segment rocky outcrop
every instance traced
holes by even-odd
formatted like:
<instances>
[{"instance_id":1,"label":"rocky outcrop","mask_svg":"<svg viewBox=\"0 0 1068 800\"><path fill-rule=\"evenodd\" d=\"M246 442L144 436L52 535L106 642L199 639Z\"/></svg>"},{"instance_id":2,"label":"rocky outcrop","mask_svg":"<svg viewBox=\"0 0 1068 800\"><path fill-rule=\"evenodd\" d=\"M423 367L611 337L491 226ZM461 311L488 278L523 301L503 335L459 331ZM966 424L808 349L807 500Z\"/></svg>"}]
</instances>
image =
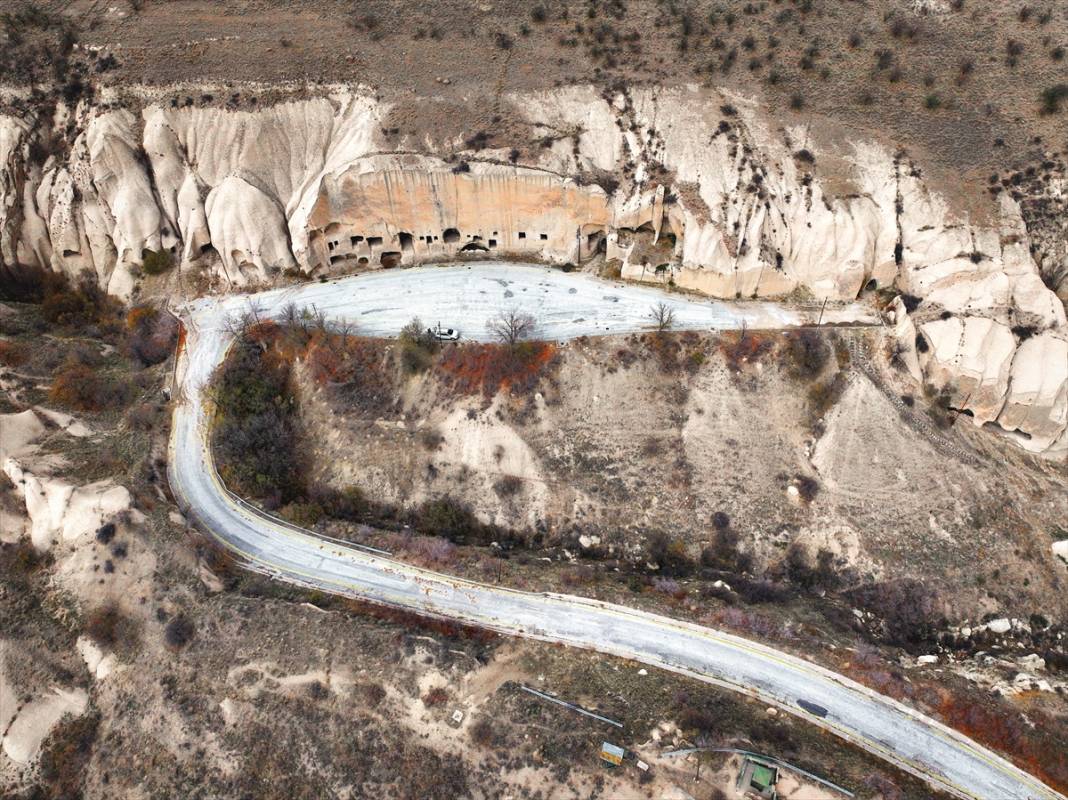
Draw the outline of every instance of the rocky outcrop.
<instances>
[{"instance_id":1,"label":"rocky outcrop","mask_svg":"<svg viewBox=\"0 0 1068 800\"><path fill-rule=\"evenodd\" d=\"M987 220L977 224L929 187L907 157L870 142L821 143L806 129L783 128L749 100L699 88L648 89L605 95L588 86L503 97L502 105L529 124L535 144L524 151L436 139L430 130L415 151L399 149L381 132L391 104L362 91L344 90L252 111L127 102L58 110L56 120L0 115L0 261L8 273L30 266L75 275L89 270L108 291L127 298L144 291L178 293L271 284L284 276L315 276L488 253L566 264L598 258L618 261L622 278L678 286L721 297L775 297L796 293L818 299L851 300L867 289L894 288L917 301L898 324L899 336L915 338L911 324L929 347L911 366L948 391L976 422L998 424L1031 450L1065 451L1064 305L1041 281L1017 202L1002 193ZM42 158L34 137L61 120L74 134L68 150ZM165 251L175 266L158 278L144 275L144 259Z\"/></svg>"}]
</instances>

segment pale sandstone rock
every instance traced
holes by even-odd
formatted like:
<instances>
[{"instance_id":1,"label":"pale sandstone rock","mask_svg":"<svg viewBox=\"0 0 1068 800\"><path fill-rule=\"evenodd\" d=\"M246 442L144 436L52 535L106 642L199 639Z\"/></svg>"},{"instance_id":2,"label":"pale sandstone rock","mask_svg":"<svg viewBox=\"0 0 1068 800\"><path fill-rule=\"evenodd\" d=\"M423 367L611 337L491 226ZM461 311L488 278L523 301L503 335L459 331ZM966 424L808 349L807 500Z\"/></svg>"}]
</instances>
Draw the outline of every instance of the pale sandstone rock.
<instances>
[{"instance_id":1,"label":"pale sandstone rock","mask_svg":"<svg viewBox=\"0 0 1068 800\"><path fill-rule=\"evenodd\" d=\"M18 413L0 414L0 463L4 462L10 457L19 455L25 451L27 447L40 438L46 433L47 428L32 408Z\"/></svg>"},{"instance_id":2,"label":"pale sandstone rock","mask_svg":"<svg viewBox=\"0 0 1068 800\"><path fill-rule=\"evenodd\" d=\"M88 671L96 680L102 680L108 677L116 667L117 659L113 653L106 653L94 642L86 636L79 636L76 642L76 648L86 665Z\"/></svg>"},{"instance_id":3,"label":"pale sandstone rock","mask_svg":"<svg viewBox=\"0 0 1068 800\"><path fill-rule=\"evenodd\" d=\"M53 688L50 692L32 700L23 707L8 727L1 742L3 752L15 763L28 764L36 757L42 744L54 726L66 715L81 716L88 708L88 696L85 690Z\"/></svg>"},{"instance_id":4,"label":"pale sandstone rock","mask_svg":"<svg viewBox=\"0 0 1068 800\"><path fill-rule=\"evenodd\" d=\"M1020 443L1027 449L1037 451L1047 450L1063 437L1068 426L1068 336L1046 332L1033 336L1020 344L1013 357L1010 374L1010 380L1004 406L997 419L998 424L1007 431L1019 431L1028 437Z\"/></svg>"},{"instance_id":5,"label":"pale sandstone rock","mask_svg":"<svg viewBox=\"0 0 1068 800\"><path fill-rule=\"evenodd\" d=\"M111 517L130 508L133 499L126 488L103 481L76 487L58 478L39 477L24 469L14 458L8 458L1 466L14 484L16 492L23 497L31 523L30 536L34 547L41 551L47 551L59 540L71 542L95 530Z\"/></svg>"},{"instance_id":6,"label":"pale sandstone rock","mask_svg":"<svg viewBox=\"0 0 1068 800\"><path fill-rule=\"evenodd\" d=\"M935 326L938 357L917 360L933 383L952 383L978 422L997 420L1006 396L1006 370L1032 376L1055 353L1030 346L1014 356L1006 329L1019 325L1057 332L1066 328L1064 305L1043 285L1030 253L1028 233L1015 201L1002 194L993 223L974 225L925 184L918 171L874 142L851 142L822 149L803 127L784 129L748 98L696 87L649 88L609 97L588 85L503 98L540 131L561 136L530 165L510 166L503 150L469 154L467 172L433 155L434 148L463 151L464 142L426 142L427 155L385 154L376 137L388 108L369 92L353 89L250 111L166 107L148 102L141 112L86 106L58 112L78 131L67 157L32 166L26 157L37 121L0 115L0 267L38 266L74 275L89 269L109 292L129 298L139 279L136 271L146 250L169 249L183 273L202 269L224 289L271 283L288 270L320 274L455 257L464 247L560 263L582 261L600 252L619 261L625 279L667 283L721 297L780 296L799 290L815 298L852 299L865 287L896 287L968 319L961 331ZM1058 365L1048 388L1038 392L1034 411L1022 411L1031 386L1016 392L1003 421L1011 428L1031 435L1031 450L1060 453L1068 444L1057 432L1066 402L1053 391ZM633 165L633 180L608 193L593 180L622 173L624 162ZM851 190L826 186L819 167L832 162ZM794 159L800 146L816 154L815 172ZM899 317L897 334L904 343L910 331ZM725 101L738 111L724 117Z\"/></svg>"},{"instance_id":7,"label":"pale sandstone rock","mask_svg":"<svg viewBox=\"0 0 1068 800\"><path fill-rule=\"evenodd\" d=\"M904 303L900 297L895 297L892 306L895 339L897 339L901 361L911 376L918 382L922 382L922 375L916 345L916 328L905 307Z\"/></svg>"},{"instance_id":8,"label":"pale sandstone rock","mask_svg":"<svg viewBox=\"0 0 1068 800\"><path fill-rule=\"evenodd\" d=\"M953 405L971 412L976 426L996 420L1004 404L1016 341L1008 327L991 319L980 317L951 317L926 323L921 326L921 331L930 344L930 349L921 360L928 380L937 386L949 388L953 395Z\"/></svg>"},{"instance_id":9,"label":"pale sandstone rock","mask_svg":"<svg viewBox=\"0 0 1068 800\"><path fill-rule=\"evenodd\" d=\"M1006 633L1013 628L1010 620L1006 618L1000 618L991 621L985 625L986 629L993 633L1001 635Z\"/></svg>"}]
</instances>

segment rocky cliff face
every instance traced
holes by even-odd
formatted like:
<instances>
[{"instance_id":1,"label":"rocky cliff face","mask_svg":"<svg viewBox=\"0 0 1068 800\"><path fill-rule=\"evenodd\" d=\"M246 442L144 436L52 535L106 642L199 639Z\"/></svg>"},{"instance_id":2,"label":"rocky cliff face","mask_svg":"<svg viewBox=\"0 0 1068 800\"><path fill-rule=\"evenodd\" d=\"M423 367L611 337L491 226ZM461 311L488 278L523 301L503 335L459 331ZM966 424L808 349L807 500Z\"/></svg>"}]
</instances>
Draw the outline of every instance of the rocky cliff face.
<instances>
[{"instance_id":1,"label":"rocky cliff face","mask_svg":"<svg viewBox=\"0 0 1068 800\"><path fill-rule=\"evenodd\" d=\"M874 289L894 288L906 297L894 307L901 350L917 377L946 390L977 424L996 424L1029 450L1062 454L1068 450L1068 339L1063 302L1042 283L1017 201L1003 193L982 221L958 212L925 182L916 163L873 142L822 143L809 129L780 129L751 102L698 88L652 89L603 95L586 86L554 91L501 97L502 108L536 134L533 147L487 149L477 135L465 140L438 139L432 131L399 147L384 128L393 106L368 93L346 90L251 111L139 101L61 108L48 120L29 113L0 115L0 260L8 274L31 267L76 275L88 270L113 294L180 293L271 284L282 277L317 276L484 252L561 263L616 259L625 279L667 283L718 297L773 297L791 294L842 301ZM162 277L144 277L143 260L166 250L175 266ZM66 148L44 147L45 131L65 130Z\"/></svg>"}]
</instances>

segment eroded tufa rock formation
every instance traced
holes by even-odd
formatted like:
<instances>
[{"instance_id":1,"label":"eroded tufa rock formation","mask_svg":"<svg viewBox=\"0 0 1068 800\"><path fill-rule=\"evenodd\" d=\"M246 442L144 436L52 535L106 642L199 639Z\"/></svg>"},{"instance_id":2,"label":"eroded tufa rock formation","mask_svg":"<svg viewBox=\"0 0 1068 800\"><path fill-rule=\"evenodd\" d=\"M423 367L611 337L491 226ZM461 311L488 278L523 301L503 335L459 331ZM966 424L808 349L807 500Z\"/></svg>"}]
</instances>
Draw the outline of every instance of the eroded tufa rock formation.
<instances>
[{"instance_id":1,"label":"eroded tufa rock formation","mask_svg":"<svg viewBox=\"0 0 1068 800\"><path fill-rule=\"evenodd\" d=\"M819 299L850 300L865 290L893 287L911 300L897 305L895 325L910 368L953 398L979 424L997 424L1030 450L1061 454L1068 450L1068 341L1064 305L1043 283L1030 253L1028 234L1016 202L1002 194L990 219L974 224L928 187L908 159L867 141L820 147L807 130L778 128L748 101L697 88L649 89L603 96L589 86L507 97L501 101L540 138L526 154L427 137L401 149L381 132L392 105L351 89L251 111L185 107L146 101L136 109L107 103L57 111L54 121L10 114L0 117L0 258L7 274L34 267L76 275L88 269L108 291L126 298L143 291L181 293L269 284L283 276L316 276L486 253L569 264L599 258L618 261L622 278L677 285L718 297L776 297L796 292ZM40 129L65 127L72 132L68 151L41 157ZM141 266L147 255L164 251L175 265L164 277L144 279Z\"/></svg>"}]
</instances>

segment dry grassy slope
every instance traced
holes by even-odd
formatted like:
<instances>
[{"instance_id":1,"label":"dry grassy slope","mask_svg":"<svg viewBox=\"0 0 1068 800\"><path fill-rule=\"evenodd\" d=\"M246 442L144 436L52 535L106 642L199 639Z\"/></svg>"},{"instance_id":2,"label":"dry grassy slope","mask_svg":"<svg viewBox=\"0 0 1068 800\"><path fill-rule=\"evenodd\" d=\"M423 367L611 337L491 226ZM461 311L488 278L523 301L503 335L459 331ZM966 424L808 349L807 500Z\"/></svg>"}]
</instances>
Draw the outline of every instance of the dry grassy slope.
<instances>
[{"instance_id":1,"label":"dry grassy slope","mask_svg":"<svg viewBox=\"0 0 1068 800\"><path fill-rule=\"evenodd\" d=\"M1063 468L1021 456L962 421L950 432L935 432L918 397L914 409L903 409L898 396L914 390L889 372L879 372L881 388L854 366L845 366L846 389L813 435L806 397L809 384L783 374L781 357L768 353L734 373L711 340L694 338L681 352L704 351L708 359L694 374L661 372L646 345L632 337L579 341L562 349L558 372L535 393L493 400L455 396L432 375L415 378L401 392L402 408L368 416L332 404L326 392L305 391L306 432L318 477L340 488L358 484L372 497L408 505L449 494L500 525L547 530L547 542L576 548L575 539L584 533L635 555L651 532L664 531L686 541L694 558L713 537L712 514L727 512L760 573L779 566L791 541L840 553L838 568L853 567L859 579L915 577L939 582L951 618L975 620L990 612L1026 617L1036 611L1061 619L1068 609L1064 596L1065 572L1049 552L1050 532L1068 512ZM802 474L815 478L821 487L811 505L792 498L788 487ZM518 489L502 492L499 483L507 475L519 476Z\"/></svg>"},{"instance_id":2,"label":"dry grassy slope","mask_svg":"<svg viewBox=\"0 0 1068 800\"><path fill-rule=\"evenodd\" d=\"M723 4L709 0L681 3L647 0L543 1L544 22L527 0L449 0L431 7L415 2L321 0L310 7L269 0L246 0L220 5L199 0L148 0L136 14L130 7L78 0L52 4L80 26L83 45L113 51L121 64L101 77L113 84L216 80L239 82L326 81L367 83L388 94L442 97L469 122L491 121L500 91L542 89L575 82L679 83L710 79L758 96L790 123L826 119L867 139L873 134L908 147L921 162L942 168L947 179L978 177L1031 157L1040 147L1065 148L1062 119L1038 115L1040 89L1065 79L1065 62L1052 59L1054 48L1068 45L1068 10L1055 3L969 1L926 3L947 13L916 14L917 2L882 0L862 4L820 0ZM1023 46L1014 66L1007 64L1009 39ZM450 113L424 120L426 131L457 116ZM891 52L891 65L878 70L876 52ZM926 109L926 96L937 95L941 108ZM803 99L800 111L789 108L795 93ZM723 60L736 52L731 69L724 71ZM236 86L246 103L251 91Z\"/></svg>"}]
</instances>

